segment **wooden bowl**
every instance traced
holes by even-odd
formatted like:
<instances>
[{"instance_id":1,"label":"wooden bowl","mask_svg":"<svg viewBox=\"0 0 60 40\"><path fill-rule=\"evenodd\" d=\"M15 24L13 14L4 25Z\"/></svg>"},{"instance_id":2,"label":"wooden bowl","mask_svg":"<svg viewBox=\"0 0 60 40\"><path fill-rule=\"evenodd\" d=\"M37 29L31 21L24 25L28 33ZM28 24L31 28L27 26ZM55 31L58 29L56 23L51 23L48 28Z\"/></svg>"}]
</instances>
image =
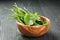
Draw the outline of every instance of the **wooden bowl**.
<instances>
[{"instance_id":1,"label":"wooden bowl","mask_svg":"<svg viewBox=\"0 0 60 40\"><path fill-rule=\"evenodd\" d=\"M16 22L18 28L21 33L26 36L33 37L38 37L43 35L48 31L50 24L50 20L47 18L43 16L39 16L42 20L48 22L48 26L41 25L37 26L30 26L22 24L17 21Z\"/></svg>"}]
</instances>

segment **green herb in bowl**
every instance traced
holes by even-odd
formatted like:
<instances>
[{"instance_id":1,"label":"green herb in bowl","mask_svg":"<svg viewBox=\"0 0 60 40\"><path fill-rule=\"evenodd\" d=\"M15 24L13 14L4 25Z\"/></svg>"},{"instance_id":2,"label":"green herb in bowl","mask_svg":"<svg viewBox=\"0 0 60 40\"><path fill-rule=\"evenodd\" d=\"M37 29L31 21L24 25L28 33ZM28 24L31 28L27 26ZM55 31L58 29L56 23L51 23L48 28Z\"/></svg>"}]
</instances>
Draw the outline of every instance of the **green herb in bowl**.
<instances>
[{"instance_id":1,"label":"green herb in bowl","mask_svg":"<svg viewBox=\"0 0 60 40\"><path fill-rule=\"evenodd\" d=\"M14 13L12 14L11 14L13 18L20 22L22 24L23 24L31 26L35 26L42 25L46 25L47 27L48 23L47 23L40 19L40 18L37 12L31 13L33 12L29 12L26 8L23 9L17 6L16 2L15 4L14 4L12 9L9 9Z\"/></svg>"}]
</instances>

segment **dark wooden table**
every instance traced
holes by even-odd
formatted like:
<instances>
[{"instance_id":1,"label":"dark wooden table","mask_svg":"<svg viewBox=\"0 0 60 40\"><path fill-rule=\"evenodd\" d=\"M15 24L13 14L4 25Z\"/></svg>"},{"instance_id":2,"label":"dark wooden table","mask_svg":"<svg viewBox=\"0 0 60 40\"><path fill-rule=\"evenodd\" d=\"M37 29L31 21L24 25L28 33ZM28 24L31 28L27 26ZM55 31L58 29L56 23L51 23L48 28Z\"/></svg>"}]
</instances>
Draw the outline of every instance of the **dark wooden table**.
<instances>
[{"instance_id":1,"label":"dark wooden table","mask_svg":"<svg viewBox=\"0 0 60 40\"><path fill-rule=\"evenodd\" d=\"M0 39L3 40L60 40L60 1L56 0L57 1L53 0L55 1L47 1L41 0L43 1L37 0L24 0L26 1L23 0L22 1L0 1ZM24 7L26 7L29 11L33 12L36 11L40 14L38 15L42 16L40 15L48 17L51 21L51 25L49 31L44 35L40 37L36 38L28 37L24 37L26 36L20 35L22 34L18 32L15 20L12 20L8 21L5 19L9 17L8 14L12 13L4 8L11 8L14 3L15 2L19 5L19 6L23 8Z\"/></svg>"}]
</instances>

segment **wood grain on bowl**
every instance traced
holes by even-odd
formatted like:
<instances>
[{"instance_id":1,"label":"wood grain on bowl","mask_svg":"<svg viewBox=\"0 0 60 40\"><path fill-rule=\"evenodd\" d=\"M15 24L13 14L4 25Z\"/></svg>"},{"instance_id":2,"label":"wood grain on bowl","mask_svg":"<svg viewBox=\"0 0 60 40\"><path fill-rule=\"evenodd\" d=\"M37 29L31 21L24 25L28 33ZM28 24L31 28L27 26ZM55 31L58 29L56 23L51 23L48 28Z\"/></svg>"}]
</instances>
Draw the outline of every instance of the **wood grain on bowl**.
<instances>
[{"instance_id":1,"label":"wood grain on bowl","mask_svg":"<svg viewBox=\"0 0 60 40\"><path fill-rule=\"evenodd\" d=\"M39 16L43 21L48 22L48 26L43 25L35 26L30 26L22 24L17 21L16 22L18 28L21 33L26 36L33 37L38 37L44 35L48 30L50 26L50 21L47 17L41 16Z\"/></svg>"}]
</instances>

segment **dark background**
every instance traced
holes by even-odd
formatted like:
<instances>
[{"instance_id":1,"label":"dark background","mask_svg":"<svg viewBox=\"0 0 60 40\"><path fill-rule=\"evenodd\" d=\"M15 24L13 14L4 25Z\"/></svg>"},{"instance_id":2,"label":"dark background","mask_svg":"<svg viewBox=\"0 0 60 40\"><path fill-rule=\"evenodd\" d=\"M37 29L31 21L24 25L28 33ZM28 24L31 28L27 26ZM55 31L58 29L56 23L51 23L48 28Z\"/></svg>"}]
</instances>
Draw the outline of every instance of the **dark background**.
<instances>
[{"instance_id":1,"label":"dark background","mask_svg":"<svg viewBox=\"0 0 60 40\"><path fill-rule=\"evenodd\" d=\"M5 0L3 1L4 0L0 1L0 39L3 40L60 40L60 1L58 0L19 0L21 1L17 0L19 1L15 0L10 1L12 0L7 1ZM36 11L40 14L38 15L42 16L40 15L48 17L51 21L51 25L49 31L44 35L40 37L34 38L30 37L26 37L22 35L20 35L22 34L18 32L15 20L12 20L8 21L5 19L9 17L8 13L9 14L12 13L4 8L11 8L12 6L15 2L19 5L18 6L22 7L20 8L26 7L29 11L33 12Z\"/></svg>"}]
</instances>

